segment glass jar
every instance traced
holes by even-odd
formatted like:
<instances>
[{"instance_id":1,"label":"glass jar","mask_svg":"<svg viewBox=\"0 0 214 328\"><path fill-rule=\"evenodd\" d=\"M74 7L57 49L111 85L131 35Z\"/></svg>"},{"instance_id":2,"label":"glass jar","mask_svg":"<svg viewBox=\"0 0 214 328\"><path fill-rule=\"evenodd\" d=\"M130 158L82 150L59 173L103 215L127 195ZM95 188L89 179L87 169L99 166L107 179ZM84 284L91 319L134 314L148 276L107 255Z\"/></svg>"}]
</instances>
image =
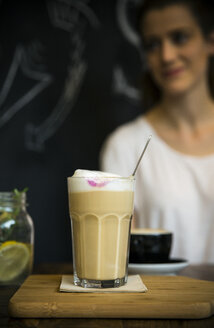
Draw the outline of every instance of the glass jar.
<instances>
[{"instance_id":1,"label":"glass jar","mask_svg":"<svg viewBox=\"0 0 214 328\"><path fill-rule=\"evenodd\" d=\"M26 192L18 192L16 189L16 192L0 192L0 285L20 285L32 271L33 261L34 231L33 221L26 209Z\"/></svg>"}]
</instances>

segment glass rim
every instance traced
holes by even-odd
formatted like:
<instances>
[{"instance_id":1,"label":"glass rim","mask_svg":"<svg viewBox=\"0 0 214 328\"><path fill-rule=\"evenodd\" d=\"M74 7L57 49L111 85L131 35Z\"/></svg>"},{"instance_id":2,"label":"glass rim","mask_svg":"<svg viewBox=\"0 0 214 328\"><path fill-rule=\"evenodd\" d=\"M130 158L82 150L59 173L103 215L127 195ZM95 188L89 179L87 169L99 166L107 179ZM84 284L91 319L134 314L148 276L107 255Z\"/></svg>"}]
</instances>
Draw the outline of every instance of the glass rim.
<instances>
[{"instance_id":1,"label":"glass rim","mask_svg":"<svg viewBox=\"0 0 214 328\"><path fill-rule=\"evenodd\" d=\"M120 180L131 180L129 181L135 180L135 177L133 176L121 177L117 176L119 177L113 176L107 176L109 177L104 176L100 177L102 176L97 177L87 176L82 177L80 176L70 176L66 178L69 179L80 179L95 180L102 179L102 180L106 179L106 180L110 179L113 180L111 179Z\"/></svg>"},{"instance_id":2,"label":"glass rim","mask_svg":"<svg viewBox=\"0 0 214 328\"><path fill-rule=\"evenodd\" d=\"M149 237L153 236L168 235L172 235L173 233L171 231L162 229L145 229L141 228L143 229L135 229L131 230L131 235L138 236L151 236Z\"/></svg>"},{"instance_id":3,"label":"glass rim","mask_svg":"<svg viewBox=\"0 0 214 328\"><path fill-rule=\"evenodd\" d=\"M0 191L0 203L7 202L11 202L16 203L25 202L27 197L26 192L23 192L18 198L14 197L14 193L11 191Z\"/></svg>"}]
</instances>

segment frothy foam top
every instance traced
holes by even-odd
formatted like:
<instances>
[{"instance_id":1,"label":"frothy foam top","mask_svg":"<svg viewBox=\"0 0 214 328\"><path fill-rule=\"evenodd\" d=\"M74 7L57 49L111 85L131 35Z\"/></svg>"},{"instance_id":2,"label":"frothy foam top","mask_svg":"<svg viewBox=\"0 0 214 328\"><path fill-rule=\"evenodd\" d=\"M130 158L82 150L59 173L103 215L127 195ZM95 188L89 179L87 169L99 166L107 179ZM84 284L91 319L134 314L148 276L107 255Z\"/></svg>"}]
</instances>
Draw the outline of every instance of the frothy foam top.
<instances>
[{"instance_id":1,"label":"frothy foam top","mask_svg":"<svg viewBox=\"0 0 214 328\"><path fill-rule=\"evenodd\" d=\"M68 178L68 188L69 192L95 191L99 190L114 191L133 191L133 187L134 183L133 182L134 178L132 176L128 177L122 177L119 175L107 172L95 171L85 170L79 169L74 172L73 176Z\"/></svg>"},{"instance_id":2,"label":"frothy foam top","mask_svg":"<svg viewBox=\"0 0 214 328\"><path fill-rule=\"evenodd\" d=\"M120 177L122 176L111 173L99 171L93 171L89 170L77 169L74 173L72 177L79 177L92 178L115 177Z\"/></svg>"}]
</instances>

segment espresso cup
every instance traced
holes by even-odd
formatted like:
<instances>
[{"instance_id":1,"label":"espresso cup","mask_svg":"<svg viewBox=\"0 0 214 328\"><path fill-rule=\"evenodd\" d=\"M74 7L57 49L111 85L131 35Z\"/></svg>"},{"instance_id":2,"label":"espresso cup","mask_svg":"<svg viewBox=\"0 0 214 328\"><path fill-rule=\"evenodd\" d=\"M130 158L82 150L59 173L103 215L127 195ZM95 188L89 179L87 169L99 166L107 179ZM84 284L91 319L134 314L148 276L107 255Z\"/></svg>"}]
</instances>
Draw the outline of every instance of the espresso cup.
<instances>
[{"instance_id":1,"label":"espresso cup","mask_svg":"<svg viewBox=\"0 0 214 328\"><path fill-rule=\"evenodd\" d=\"M172 232L166 230L160 229L134 229L131 231L130 246L130 250L129 263L164 263L168 261L170 253L172 242L172 238L173 236Z\"/></svg>"}]
</instances>

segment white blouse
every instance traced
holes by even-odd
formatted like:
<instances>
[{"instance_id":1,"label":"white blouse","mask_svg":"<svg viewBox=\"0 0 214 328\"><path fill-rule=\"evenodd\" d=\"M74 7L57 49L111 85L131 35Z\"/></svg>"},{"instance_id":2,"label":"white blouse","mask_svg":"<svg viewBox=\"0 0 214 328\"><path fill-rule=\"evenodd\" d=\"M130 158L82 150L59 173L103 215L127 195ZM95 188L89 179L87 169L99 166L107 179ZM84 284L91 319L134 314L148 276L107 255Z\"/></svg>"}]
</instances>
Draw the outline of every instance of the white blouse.
<instances>
[{"instance_id":1,"label":"white blouse","mask_svg":"<svg viewBox=\"0 0 214 328\"><path fill-rule=\"evenodd\" d=\"M169 230L173 232L173 244L171 257L187 259L192 263L214 263L214 155L200 157L187 155L179 152L173 149L162 140L156 133L150 124L141 116L132 121L116 129L107 139L103 146L100 156L100 165L102 170L126 176L131 175L144 146L149 135L152 134L152 138L136 174L135 205L135 209L136 227L161 228Z\"/></svg>"}]
</instances>

